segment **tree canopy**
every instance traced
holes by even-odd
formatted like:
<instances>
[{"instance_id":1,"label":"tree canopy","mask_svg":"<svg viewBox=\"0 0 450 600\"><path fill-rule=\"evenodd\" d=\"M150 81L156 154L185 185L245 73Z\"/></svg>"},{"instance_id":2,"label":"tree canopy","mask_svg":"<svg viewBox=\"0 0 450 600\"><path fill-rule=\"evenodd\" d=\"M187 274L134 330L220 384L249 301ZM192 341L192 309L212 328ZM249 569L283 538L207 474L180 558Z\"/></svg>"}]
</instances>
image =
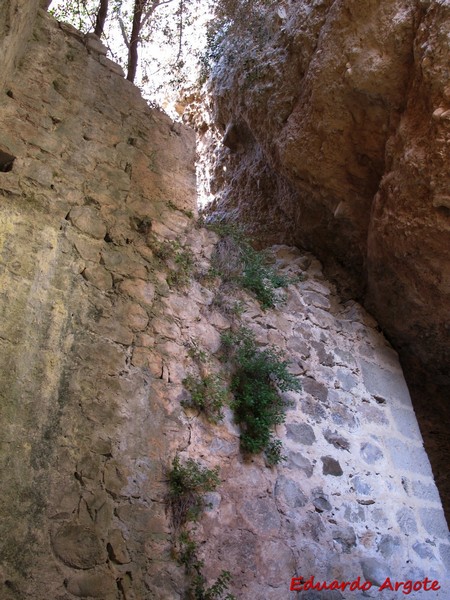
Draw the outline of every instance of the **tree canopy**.
<instances>
[{"instance_id":1,"label":"tree canopy","mask_svg":"<svg viewBox=\"0 0 450 600\"><path fill-rule=\"evenodd\" d=\"M148 97L153 95L163 87L181 88L190 76L190 72L195 69L194 62L202 53L200 41L202 25L206 22L214 0L53 0L49 10L57 19L72 24L84 33L93 32L106 44L113 59L119 63L126 71L128 80L135 82L147 91Z\"/></svg>"}]
</instances>

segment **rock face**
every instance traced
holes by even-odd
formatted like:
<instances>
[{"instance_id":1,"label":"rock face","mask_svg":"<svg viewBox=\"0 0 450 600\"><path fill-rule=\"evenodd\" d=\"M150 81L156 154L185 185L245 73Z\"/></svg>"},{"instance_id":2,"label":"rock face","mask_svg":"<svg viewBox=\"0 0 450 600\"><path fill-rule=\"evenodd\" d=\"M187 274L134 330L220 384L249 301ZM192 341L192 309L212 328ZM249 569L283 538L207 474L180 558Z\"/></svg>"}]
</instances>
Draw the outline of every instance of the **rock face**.
<instances>
[{"instance_id":1,"label":"rock face","mask_svg":"<svg viewBox=\"0 0 450 600\"><path fill-rule=\"evenodd\" d=\"M445 519L397 355L378 331L377 323L354 301L342 302L334 286L324 278L320 263L312 255L280 244L271 249L276 268L293 278L277 308L264 311L254 298L240 289L226 294L219 277L208 274L217 235L195 224L194 142L192 133L146 105L136 88L121 77L119 67L104 57L103 47L41 12L20 67L8 78L0 99L1 208L0 213L0 348L3 359L0 374L0 557L0 597L5 600L97 598L103 600L182 600L189 585L183 568L172 556L174 533L166 507L167 471L174 456L197 459L205 466L220 468L221 485L205 499L209 506L199 522L190 526L209 585L226 568L233 577L231 589L238 599L285 600L293 576L346 582L360 577L373 585L372 598L384 578L440 580L441 591L410 594L409 598L447 598L450 547ZM218 356L222 333L243 323L253 331L259 347L284 351L291 373L302 383L302 392L286 392L287 419L278 427L287 461L268 469L261 455L244 461L239 449L239 430L227 405L223 422L213 426L185 405L189 395L182 383L186 376L220 372L228 383L232 376Z\"/></svg>"},{"instance_id":2,"label":"rock face","mask_svg":"<svg viewBox=\"0 0 450 600\"><path fill-rule=\"evenodd\" d=\"M242 5L217 54L221 56L211 75L211 115L220 143L210 158L214 168L213 190L219 197L210 210L242 222L266 244L283 241L312 249L324 262L329 273L348 297L361 298L401 353L419 412L427 411L423 429L430 448L436 444L427 432L430 428L449 438L441 424L449 419L448 410L439 406L449 395L450 236L448 191L450 187L450 91L448 79L450 18L449 2L386 0L379 2L350 0L328 1L277 2L270 9L255 1L253 14L246 14ZM436 472L443 470L446 458L434 458Z\"/></svg>"}]
</instances>

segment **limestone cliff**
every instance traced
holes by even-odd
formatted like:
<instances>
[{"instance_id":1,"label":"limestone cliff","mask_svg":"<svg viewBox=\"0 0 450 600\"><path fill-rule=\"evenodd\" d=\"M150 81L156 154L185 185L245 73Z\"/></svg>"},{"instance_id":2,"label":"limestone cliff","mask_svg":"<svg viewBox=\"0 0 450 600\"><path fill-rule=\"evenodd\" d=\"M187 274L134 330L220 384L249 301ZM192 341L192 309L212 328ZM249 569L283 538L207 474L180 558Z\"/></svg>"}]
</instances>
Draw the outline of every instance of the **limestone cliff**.
<instances>
[{"instance_id":1,"label":"limestone cliff","mask_svg":"<svg viewBox=\"0 0 450 600\"><path fill-rule=\"evenodd\" d=\"M270 249L276 270L289 276L275 306L265 310L250 292L224 285L223 277L209 271L219 237L195 222L194 138L192 132L147 105L98 41L57 23L41 10L30 38L17 43L23 57L7 77L0 98L0 309L1 313L0 428L0 596L6 600L180 600L187 597L190 582L174 548L177 535L167 502L168 474L174 456L220 470L220 486L208 494L205 514L188 526L209 586L225 568L233 576L230 589L239 600L310 598L310 593L289 592L291 577L367 581L372 589L365 595L355 591L350 598L379 597L378 588L385 578L440 581L440 591L410 593L409 598L447 598L450 545L443 510L397 355L380 333L376 322L355 301L343 301L313 255L282 245ZM262 455L242 456L239 429L227 404L223 420L214 425L191 406L185 378L218 374L225 383L231 381L231 366L220 359L221 335L242 325L252 331L258 347L284 353L291 376L301 384L301 390L285 393L286 422L277 426L286 460L269 469ZM346 598L334 590L321 598Z\"/></svg>"},{"instance_id":2,"label":"limestone cliff","mask_svg":"<svg viewBox=\"0 0 450 600\"><path fill-rule=\"evenodd\" d=\"M377 2L367 0L308 1L268 3L227 3L237 11L214 54L218 58L211 75L211 124L203 137L217 136L209 167L214 173L212 191L216 196L211 211L246 223L249 232L257 234L262 245L283 241L315 251L345 296L362 299L400 352L423 422L423 431L434 457L435 469L443 487L447 488L445 449L440 457L438 445L446 447L448 421L450 289L449 164L450 89L448 81L450 9L448 2L388 0Z\"/></svg>"}]
</instances>

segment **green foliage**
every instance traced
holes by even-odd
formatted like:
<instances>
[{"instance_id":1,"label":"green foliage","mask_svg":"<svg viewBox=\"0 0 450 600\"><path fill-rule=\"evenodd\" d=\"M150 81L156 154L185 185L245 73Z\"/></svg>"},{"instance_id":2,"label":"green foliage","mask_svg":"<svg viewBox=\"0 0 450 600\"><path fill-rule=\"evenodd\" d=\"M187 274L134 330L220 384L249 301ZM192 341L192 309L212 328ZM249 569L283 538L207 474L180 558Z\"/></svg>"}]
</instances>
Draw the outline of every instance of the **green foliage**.
<instances>
[{"instance_id":1,"label":"green foliage","mask_svg":"<svg viewBox=\"0 0 450 600\"><path fill-rule=\"evenodd\" d=\"M272 347L262 350L258 349L253 334L247 328L241 328L236 333L228 332L222 335L222 339L225 357L231 359L235 367L231 389L235 396L231 406L234 410L236 421L241 427L241 448L243 452L253 454L265 451L268 464L276 464L282 460L281 449L281 443L273 439L273 427L284 422L285 403L279 392L300 390L300 385L298 381L287 369L287 363L280 352Z\"/></svg>"},{"instance_id":2,"label":"green foliage","mask_svg":"<svg viewBox=\"0 0 450 600\"><path fill-rule=\"evenodd\" d=\"M277 301L276 289L283 287L291 283L290 279L277 273L269 263L267 252L255 250L246 238L244 232L236 226L220 223L208 226L221 236L212 259L212 267L213 273L221 276L225 281L237 283L255 294L263 309L274 307Z\"/></svg>"},{"instance_id":3,"label":"green foliage","mask_svg":"<svg viewBox=\"0 0 450 600\"><path fill-rule=\"evenodd\" d=\"M172 210L178 211L186 216L191 219L194 217L194 212L190 209L184 209L177 206L172 200L168 200L167 202L167 206Z\"/></svg>"},{"instance_id":4,"label":"green foliage","mask_svg":"<svg viewBox=\"0 0 450 600\"><path fill-rule=\"evenodd\" d=\"M192 275L194 264L194 259L192 251L189 248L178 246L174 256L175 268L170 271L167 278L167 281L170 286L181 287L188 284ZM177 245L177 242L173 243Z\"/></svg>"},{"instance_id":5,"label":"green foliage","mask_svg":"<svg viewBox=\"0 0 450 600\"><path fill-rule=\"evenodd\" d=\"M227 600L235 600L234 596L230 594L223 596L227 589L231 580L231 574L227 571L222 571L216 581L210 587L206 587L207 582L202 572L205 563L199 559L197 555L197 546L190 536L187 532L182 532L179 537L179 545L178 562L185 566L186 573L192 577L191 584L187 592L187 600Z\"/></svg>"},{"instance_id":6,"label":"green foliage","mask_svg":"<svg viewBox=\"0 0 450 600\"><path fill-rule=\"evenodd\" d=\"M190 340L189 344L189 348L187 352L188 356L189 356L198 363L206 363L208 360L208 353L200 348L197 340Z\"/></svg>"},{"instance_id":7,"label":"green foliage","mask_svg":"<svg viewBox=\"0 0 450 600\"><path fill-rule=\"evenodd\" d=\"M220 482L218 468L212 469L202 468L194 459L188 459L183 466L177 454L172 462L172 467L168 474L168 479L169 489L166 500L170 509L172 522L175 531L179 531L182 526L189 521L196 520L205 506L203 495L207 492L214 491Z\"/></svg>"},{"instance_id":8,"label":"green foliage","mask_svg":"<svg viewBox=\"0 0 450 600\"><path fill-rule=\"evenodd\" d=\"M172 287L181 287L187 285L190 280L194 266L194 255L190 249L181 245L178 241L166 241L160 242L155 239L153 239L148 242L156 257L165 262L171 261L174 268L170 268L167 277L167 283Z\"/></svg>"},{"instance_id":9,"label":"green foliage","mask_svg":"<svg viewBox=\"0 0 450 600\"><path fill-rule=\"evenodd\" d=\"M217 18L212 20L208 23L206 35L206 43L204 51L199 55L200 70L198 84L200 86L206 82L210 75L212 69L220 58L222 44L226 37L226 35L229 25L224 19Z\"/></svg>"},{"instance_id":10,"label":"green foliage","mask_svg":"<svg viewBox=\"0 0 450 600\"><path fill-rule=\"evenodd\" d=\"M139 55L139 68L137 72L137 82L147 96L151 96L151 100L162 102L167 98L175 99L179 97L180 90L186 87L187 82L196 80L196 75L190 71L199 69L192 65L193 59L203 45L198 41L205 38L200 18L205 9L204 3L198 0L109 0L108 11L103 31L102 40L108 48L110 57L125 69L129 79L132 69L130 47L137 43L136 51ZM94 32L100 4L100 0L53 0L51 7L49 12L57 19L71 24L84 33ZM132 35L134 9L138 5L141 13L138 35Z\"/></svg>"},{"instance_id":11,"label":"green foliage","mask_svg":"<svg viewBox=\"0 0 450 600\"><path fill-rule=\"evenodd\" d=\"M234 596L230 594L223 595L228 588L231 578L231 574L227 571L223 570L212 587L206 588L206 578L200 573L196 574L193 580L191 587L188 592L188 600L219 600L223 598L226 600L235 600Z\"/></svg>"},{"instance_id":12,"label":"green foliage","mask_svg":"<svg viewBox=\"0 0 450 600\"><path fill-rule=\"evenodd\" d=\"M227 389L223 384L223 380L217 375L208 375L199 379L194 378L190 374L183 382L184 387L192 394L190 400L181 402L183 406L197 409L204 413L207 419L213 423L219 423L223 418L223 408L227 401L228 397L228 393Z\"/></svg>"},{"instance_id":13,"label":"green foliage","mask_svg":"<svg viewBox=\"0 0 450 600\"><path fill-rule=\"evenodd\" d=\"M233 305L230 310L231 314L232 314L240 318L245 311L245 304L241 301L236 301Z\"/></svg>"},{"instance_id":14,"label":"green foliage","mask_svg":"<svg viewBox=\"0 0 450 600\"><path fill-rule=\"evenodd\" d=\"M286 460L286 457L282 453L282 444L281 440L277 439L271 441L267 447L265 451L266 461L269 466L273 466L281 462Z\"/></svg>"}]
</instances>

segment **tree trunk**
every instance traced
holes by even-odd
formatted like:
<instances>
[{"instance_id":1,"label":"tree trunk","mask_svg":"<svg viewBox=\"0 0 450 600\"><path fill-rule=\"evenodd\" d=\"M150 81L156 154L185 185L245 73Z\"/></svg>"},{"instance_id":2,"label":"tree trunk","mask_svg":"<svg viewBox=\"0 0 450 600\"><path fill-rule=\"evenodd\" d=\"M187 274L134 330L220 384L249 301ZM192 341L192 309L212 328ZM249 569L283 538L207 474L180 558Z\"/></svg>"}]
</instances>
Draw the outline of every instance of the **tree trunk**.
<instances>
[{"instance_id":1,"label":"tree trunk","mask_svg":"<svg viewBox=\"0 0 450 600\"><path fill-rule=\"evenodd\" d=\"M108 10L108 4L109 0L100 0L100 4L98 12L96 17L96 21L94 33L100 38L103 34L105 21L107 16Z\"/></svg>"},{"instance_id":2,"label":"tree trunk","mask_svg":"<svg viewBox=\"0 0 450 600\"><path fill-rule=\"evenodd\" d=\"M134 6L133 17L132 30L129 47L127 80L134 82L138 61L138 51L139 35L141 30L143 10L146 0L135 0Z\"/></svg>"}]
</instances>

